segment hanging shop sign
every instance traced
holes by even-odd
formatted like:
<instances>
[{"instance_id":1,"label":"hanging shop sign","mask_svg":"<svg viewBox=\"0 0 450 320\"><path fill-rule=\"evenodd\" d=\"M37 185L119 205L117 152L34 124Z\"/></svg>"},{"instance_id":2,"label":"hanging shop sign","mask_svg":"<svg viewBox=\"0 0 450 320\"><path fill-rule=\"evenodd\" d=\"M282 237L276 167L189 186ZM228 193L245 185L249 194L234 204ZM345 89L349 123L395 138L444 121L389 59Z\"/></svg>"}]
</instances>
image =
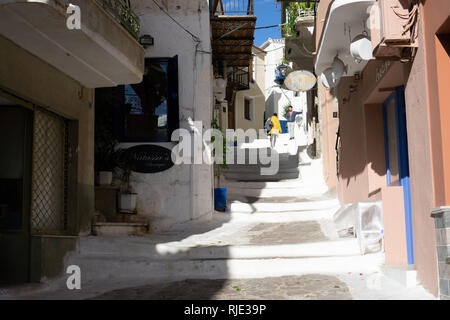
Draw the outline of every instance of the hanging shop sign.
<instances>
[{"instance_id":1,"label":"hanging shop sign","mask_svg":"<svg viewBox=\"0 0 450 320\"><path fill-rule=\"evenodd\" d=\"M287 89L294 91L308 91L312 89L316 84L317 80L315 75L309 71L304 70L300 70L289 73L284 82Z\"/></svg>"},{"instance_id":2,"label":"hanging shop sign","mask_svg":"<svg viewBox=\"0 0 450 320\"><path fill-rule=\"evenodd\" d=\"M154 145L139 145L127 149L122 155L121 162L132 168L133 171L141 173L155 173L159 172L164 171L172 167L174 164L171 158L171 150L160 146Z\"/></svg>"}]
</instances>

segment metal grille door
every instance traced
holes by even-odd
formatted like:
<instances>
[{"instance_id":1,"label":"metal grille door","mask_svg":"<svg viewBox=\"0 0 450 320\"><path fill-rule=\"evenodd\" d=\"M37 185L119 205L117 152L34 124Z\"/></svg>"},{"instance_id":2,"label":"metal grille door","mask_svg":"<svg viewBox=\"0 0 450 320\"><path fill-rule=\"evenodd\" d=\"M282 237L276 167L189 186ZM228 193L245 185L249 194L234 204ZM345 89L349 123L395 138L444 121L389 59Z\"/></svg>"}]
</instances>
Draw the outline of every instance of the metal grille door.
<instances>
[{"instance_id":1,"label":"metal grille door","mask_svg":"<svg viewBox=\"0 0 450 320\"><path fill-rule=\"evenodd\" d=\"M67 122L62 118L45 111L36 110L34 116L33 152L32 167L32 192L31 223L32 231L36 233L60 233L66 229L66 217L67 207L66 203L67 191L67 166L66 162L67 156Z\"/></svg>"}]
</instances>

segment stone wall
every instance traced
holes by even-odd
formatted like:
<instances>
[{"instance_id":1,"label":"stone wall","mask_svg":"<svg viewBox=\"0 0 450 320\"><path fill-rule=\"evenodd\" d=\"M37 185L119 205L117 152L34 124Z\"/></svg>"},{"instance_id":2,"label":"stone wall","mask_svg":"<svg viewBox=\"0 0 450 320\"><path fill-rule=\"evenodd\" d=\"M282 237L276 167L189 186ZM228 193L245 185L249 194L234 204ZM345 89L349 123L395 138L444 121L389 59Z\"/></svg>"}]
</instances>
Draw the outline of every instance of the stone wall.
<instances>
[{"instance_id":1,"label":"stone wall","mask_svg":"<svg viewBox=\"0 0 450 320\"><path fill-rule=\"evenodd\" d=\"M450 300L450 207L441 207L433 210L431 215L435 219L436 245L438 259L439 277L439 294L441 299L446 300Z\"/></svg>"}]
</instances>

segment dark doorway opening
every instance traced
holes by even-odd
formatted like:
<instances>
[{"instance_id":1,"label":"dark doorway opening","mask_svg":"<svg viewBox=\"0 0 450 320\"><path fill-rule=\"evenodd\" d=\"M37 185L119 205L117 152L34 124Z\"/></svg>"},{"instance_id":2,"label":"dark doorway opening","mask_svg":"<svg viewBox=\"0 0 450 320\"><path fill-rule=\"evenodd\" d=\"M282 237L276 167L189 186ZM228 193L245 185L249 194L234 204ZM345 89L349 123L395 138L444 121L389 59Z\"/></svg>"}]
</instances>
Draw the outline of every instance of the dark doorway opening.
<instances>
[{"instance_id":1,"label":"dark doorway opening","mask_svg":"<svg viewBox=\"0 0 450 320\"><path fill-rule=\"evenodd\" d=\"M31 183L31 161L32 139L32 112L24 107L8 104L7 100L0 98L0 225L0 284L17 284L30 282L30 205Z\"/></svg>"}]
</instances>

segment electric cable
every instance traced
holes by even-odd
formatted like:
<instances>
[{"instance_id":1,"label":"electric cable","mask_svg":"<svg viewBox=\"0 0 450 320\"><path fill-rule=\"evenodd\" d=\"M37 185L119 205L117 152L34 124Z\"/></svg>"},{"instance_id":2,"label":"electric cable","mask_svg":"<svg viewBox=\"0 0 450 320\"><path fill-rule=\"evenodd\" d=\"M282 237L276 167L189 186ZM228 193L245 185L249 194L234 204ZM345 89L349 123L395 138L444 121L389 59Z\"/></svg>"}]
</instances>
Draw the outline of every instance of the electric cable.
<instances>
[{"instance_id":1,"label":"electric cable","mask_svg":"<svg viewBox=\"0 0 450 320\"><path fill-rule=\"evenodd\" d=\"M162 7L160 5L156 0L152 0L157 7L164 13L181 28L186 32L192 37L194 41L198 42L202 42L201 41L199 37L195 35L186 28L183 26L175 19Z\"/></svg>"}]
</instances>

